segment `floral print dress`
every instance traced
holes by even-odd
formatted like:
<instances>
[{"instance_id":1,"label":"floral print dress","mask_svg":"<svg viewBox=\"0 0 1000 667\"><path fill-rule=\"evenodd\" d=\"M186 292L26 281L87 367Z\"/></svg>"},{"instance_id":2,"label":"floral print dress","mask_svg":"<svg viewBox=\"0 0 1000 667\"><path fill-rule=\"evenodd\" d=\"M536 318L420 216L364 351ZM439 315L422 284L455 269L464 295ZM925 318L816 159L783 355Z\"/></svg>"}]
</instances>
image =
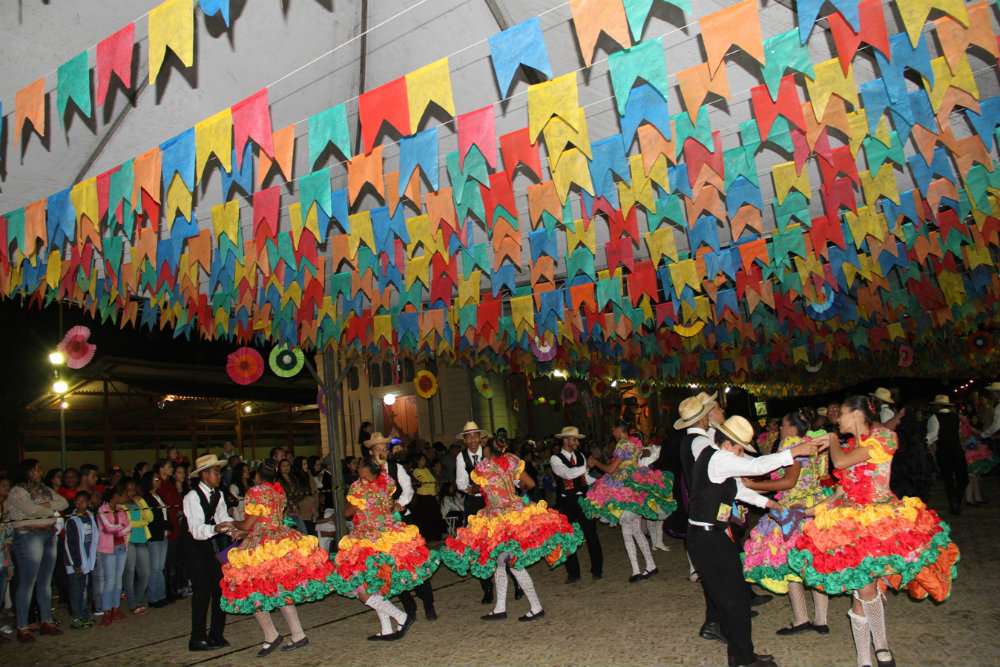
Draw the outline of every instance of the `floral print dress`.
<instances>
[{"instance_id":1,"label":"floral print dress","mask_svg":"<svg viewBox=\"0 0 1000 667\"><path fill-rule=\"evenodd\" d=\"M516 483L524 468L524 462L511 453L494 458L481 460L471 474L472 481L482 487L486 507L468 519L468 526L458 529L456 536L447 539L442 558L447 566L463 576L470 572L475 576L485 579L493 575L497 566L497 558L507 551L515 557L509 563L512 568L523 569L544 558L552 568L561 563L580 546L583 540L582 530L577 526L572 525L564 515L548 507L544 500L529 504L518 495Z\"/></svg>"},{"instance_id":2,"label":"floral print dress","mask_svg":"<svg viewBox=\"0 0 1000 667\"><path fill-rule=\"evenodd\" d=\"M612 525L617 524L623 512L628 511L653 520L658 519L661 512L668 515L678 507L672 496L673 477L671 473L652 469L646 466L639 466L642 449L642 443L633 437L618 441L613 457L622 461L615 471L598 479L579 502L587 518L597 518Z\"/></svg>"},{"instance_id":3,"label":"floral print dress","mask_svg":"<svg viewBox=\"0 0 1000 667\"><path fill-rule=\"evenodd\" d=\"M788 555L788 565L809 586L834 594L860 589L873 581L899 589L905 587L911 596L920 599L929 595L939 602L950 595L952 579L957 576L958 548L950 539L950 528L918 498L910 497L897 498L889 489L892 458L898 446L896 434L886 428L873 428L860 444L870 449L870 459L844 470L834 470L843 494L827 503L817 506L815 516L804 522L801 535ZM848 452L859 446L855 438L850 438L844 448Z\"/></svg>"},{"instance_id":4,"label":"floral print dress","mask_svg":"<svg viewBox=\"0 0 1000 667\"><path fill-rule=\"evenodd\" d=\"M228 551L228 563L223 566L222 593L221 608L230 613L252 613L258 611L268 611L285 605L318 600L330 593L331 587L327 580L334 571L327 550L320 548L316 537L304 535L284 525L283 516L286 498L282 487L276 483L258 484L248 490L244 498L246 515L258 517L246 538Z\"/></svg>"},{"instance_id":5,"label":"floral print dress","mask_svg":"<svg viewBox=\"0 0 1000 667\"><path fill-rule=\"evenodd\" d=\"M351 533L341 539L335 561L335 571L331 578L334 589L343 596L356 597L360 586L369 594L380 593L387 598L412 589L429 579L440 564L440 558L436 550L429 550L416 525L404 524L395 513L393 495L396 485L383 467L378 477L371 482L359 479L352 483L346 500L357 508Z\"/></svg>"},{"instance_id":6,"label":"floral print dress","mask_svg":"<svg viewBox=\"0 0 1000 667\"><path fill-rule=\"evenodd\" d=\"M805 519L804 508L812 507L830 495L834 491L823 486L822 481L828 474L828 456L824 453L809 457L798 457L794 460L801 465L797 482L793 488L777 492L773 498L781 505L780 509L770 510L751 531L744 550L744 573L747 580L761 585L776 593L786 594L789 582L802 582L801 578L787 566L787 555L802 533L801 526ZM804 439L797 437L788 437L781 443L778 452L800 444ZM770 473L771 480L784 478L785 468ZM825 431L807 432L807 438L811 439L825 435Z\"/></svg>"}]
</instances>

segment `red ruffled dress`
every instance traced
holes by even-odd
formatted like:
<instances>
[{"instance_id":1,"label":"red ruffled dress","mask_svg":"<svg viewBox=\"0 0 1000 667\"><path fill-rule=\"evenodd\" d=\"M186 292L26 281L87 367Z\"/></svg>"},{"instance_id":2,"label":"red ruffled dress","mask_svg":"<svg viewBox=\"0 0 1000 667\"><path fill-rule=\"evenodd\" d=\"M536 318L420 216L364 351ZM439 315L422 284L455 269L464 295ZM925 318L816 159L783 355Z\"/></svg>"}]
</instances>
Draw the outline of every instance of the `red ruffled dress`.
<instances>
[{"instance_id":1,"label":"red ruffled dress","mask_svg":"<svg viewBox=\"0 0 1000 667\"><path fill-rule=\"evenodd\" d=\"M806 585L834 594L857 590L876 580L897 589L906 588L913 597L921 599L928 595L940 602L950 595L952 579L957 576L958 548L950 539L950 528L917 497L898 498L888 489L892 457L897 448L896 434L882 427L872 429L861 445L870 448L870 459L845 470L834 470L844 494L817 507L815 516L804 522L801 535L788 555L788 567L801 575ZM845 445L848 452L858 445L852 437Z\"/></svg>"},{"instance_id":2,"label":"red ruffled dress","mask_svg":"<svg viewBox=\"0 0 1000 667\"><path fill-rule=\"evenodd\" d=\"M276 483L255 485L245 494L245 514L258 517L246 538L228 551L228 563L223 566L221 609L229 613L252 613L258 611L269 611L284 605L319 600L332 590L327 580L334 570L327 550L320 548L316 537L304 535L284 525L283 519L286 497L282 487Z\"/></svg>"},{"instance_id":3,"label":"red ruffled dress","mask_svg":"<svg viewBox=\"0 0 1000 667\"><path fill-rule=\"evenodd\" d=\"M403 523L393 511L395 483L383 467L378 477L370 482L360 479L352 483L346 500L357 508L353 521L354 527L350 534L341 539L335 561L335 571L330 580L338 594L356 598L358 588L363 585L368 594L380 593L387 597L412 589L429 579L440 564L440 558L436 550L429 550L417 527Z\"/></svg>"},{"instance_id":4,"label":"red ruffled dress","mask_svg":"<svg viewBox=\"0 0 1000 667\"><path fill-rule=\"evenodd\" d=\"M474 576L485 579L493 575L497 566L497 557L506 552L512 553L514 557L509 566L516 569L524 569L544 558L553 568L561 563L580 546L584 538L579 526L572 525L564 515L548 507L545 501L526 504L517 493L515 483L524 468L524 462L512 454L506 454L499 457L480 461L471 474L472 481L482 487L486 507L469 518L467 527L459 528L455 537L448 537L441 558L448 567L463 576L471 572Z\"/></svg>"}]
</instances>

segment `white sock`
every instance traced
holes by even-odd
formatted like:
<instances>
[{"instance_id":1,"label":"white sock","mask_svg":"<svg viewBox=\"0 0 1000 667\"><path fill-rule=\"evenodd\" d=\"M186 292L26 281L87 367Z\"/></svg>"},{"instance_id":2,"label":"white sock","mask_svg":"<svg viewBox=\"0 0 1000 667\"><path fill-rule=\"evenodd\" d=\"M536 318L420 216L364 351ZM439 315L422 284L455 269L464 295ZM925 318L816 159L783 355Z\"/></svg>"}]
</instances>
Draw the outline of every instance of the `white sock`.
<instances>
[{"instance_id":1,"label":"white sock","mask_svg":"<svg viewBox=\"0 0 1000 667\"><path fill-rule=\"evenodd\" d=\"M523 569L511 568L511 575L517 580L529 601L530 605L530 613L534 615L538 614L542 609L541 605L531 578L527 571Z\"/></svg>"}]
</instances>

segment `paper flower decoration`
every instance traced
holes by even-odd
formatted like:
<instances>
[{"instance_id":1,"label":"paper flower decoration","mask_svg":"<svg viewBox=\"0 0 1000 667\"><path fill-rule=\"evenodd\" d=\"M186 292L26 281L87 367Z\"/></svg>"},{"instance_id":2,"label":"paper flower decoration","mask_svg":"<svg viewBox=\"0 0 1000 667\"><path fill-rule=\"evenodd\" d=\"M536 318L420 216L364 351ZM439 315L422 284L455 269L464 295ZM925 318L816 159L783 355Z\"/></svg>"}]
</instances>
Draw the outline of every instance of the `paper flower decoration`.
<instances>
[{"instance_id":1,"label":"paper flower decoration","mask_svg":"<svg viewBox=\"0 0 1000 667\"><path fill-rule=\"evenodd\" d=\"M251 347L241 347L228 356L226 370L232 380L238 384L245 385L253 383L262 376L264 369L264 361L261 355Z\"/></svg>"},{"instance_id":2,"label":"paper flower decoration","mask_svg":"<svg viewBox=\"0 0 1000 667\"><path fill-rule=\"evenodd\" d=\"M914 353L913 348L906 344L902 344L899 349L899 354L898 365L905 368L912 365L914 358Z\"/></svg>"},{"instance_id":3,"label":"paper flower decoration","mask_svg":"<svg viewBox=\"0 0 1000 667\"><path fill-rule=\"evenodd\" d=\"M822 362L818 362L815 364L806 364L805 367L806 371L810 373L815 373L819 371L822 367Z\"/></svg>"},{"instance_id":4,"label":"paper flower decoration","mask_svg":"<svg viewBox=\"0 0 1000 667\"><path fill-rule=\"evenodd\" d=\"M96 351L96 345L88 343L91 332L86 326L75 326L68 331L62 341L57 345L57 349L64 354L68 368L79 369L87 365L92 359Z\"/></svg>"},{"instance_id":5,"label":"paper flower decoration","mask_svg":"<svg viewBox=\"0 0 1000 667\"><path fill-rule=\"evenodd\" d=\"M644 398L648 397L652 394L654 387L653 382L649 379L645 379L637 386L637 390L640 395Z\"/></svg>"},{"instance_id":6,"label":"paper flower decoration","mask_svg":"<svg viewBox=\"0 0 1000 667\"><path fill-rule=\"evenodd\" d=\"M546 339L541 341L538 337L534 337L531 341L531 348L533 353L537 360L545 362L546 361L551 361L556 355L557 350L554 342L550 342Z\"/></svg>"},{"instance_id":7,"label":"paper flower decoration","mask_svg":"<svg viewBox=\"0 0 1000 667\"><path fill-rule=\"evenodd\" d=\"M304 368L305 358L304 353L299 349L290 347L286 345L274 346L269 356L269 365L271 369L277 376L286 378L295 376Z\"/></svg>"},{"instance_id":8,"label":"paper flower decoration","mask_svg":"<svg viewBox=\"0 0 1000 667\"><path fill-rule=\"evenodd\" d=\"M435 375L429 371L425 370L421 370L416 375L414 381L415 389L418 395L427 400L437 393L438 389L438 384Z\"/></svg>"},{"instance_id":9,"label":"paper flower decoration","mask_svg":"<svg viewBox=\"0 0 1000 667\"><path fill-rule=\"evenodd\" d=\"M489 399L493 398L494 392L489 380L485 377L481 375L477 375L474 379L474 383L478 391L484 398Z\"/></svg>"},{"instance_id":10,"label":"paper flower decoration","mask_svg":"<svg viewBox=\"0 0 1000 667\"><path fill-rule=\"evenodd\" d=\"M989 333L980 331L970 336L968 341L970 350L976 353L982 353L989 352L993 347L993 338Z\"/></svg>"},{"instance_id":11,"label":"paper flower decoration","mask_svg":"<svg viewBox=\"0 0 1000 667\"><path fill-rule=\"evenodd\" d=\"M608 383L604 379L599 378L593 382L592 387L592 391L595 396L600 397L604 395L608 391L609 387Z\"/></svg>"},{"instance_id":12,"label":"paper flower decoration","mask_svg":"<svg viewBox=\"0 0 1000 667\"><path fill-rule=\"evenodd\" d=\"M680 324L674 325L673 330L682 337L692 337L701 332L705 325L705 321L699 321L689 325L684 325Z\"/></svg>"},{"instance_id":13,"label":"paper flower decoration","mask_svg":"<svg viewBox=\"0 0 1000 667\"><path fill-rule=\"evenodd\" d=\"M808 316L817 321L825 321L830 319L839 313L841 308L843 298L840 292L835 291L828 285L823 285L823 291L824 301L811 304L804 304L803 309Z\"/></svg>"},{"instance_id":14,"label":"paper flower decoration","mask_svg":"<svg viewBox=\"0 0 1000 667\"><path fill-rule=\"evenodd\" d=\"M561 394L561 399L564 404L571 404L576 402L578 398L578 390L576 386L573 382L567 382L563 387Z\"/></svg>"}]
</instances>

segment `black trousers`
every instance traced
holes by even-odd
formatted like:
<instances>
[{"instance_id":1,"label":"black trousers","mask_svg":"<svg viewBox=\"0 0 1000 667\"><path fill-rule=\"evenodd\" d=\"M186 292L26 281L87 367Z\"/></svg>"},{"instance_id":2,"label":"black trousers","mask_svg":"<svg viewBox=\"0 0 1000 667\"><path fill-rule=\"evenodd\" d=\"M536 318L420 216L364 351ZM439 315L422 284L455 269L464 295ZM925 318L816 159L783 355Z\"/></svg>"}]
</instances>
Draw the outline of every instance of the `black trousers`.
<instances>
[{"instance_id":1,"label":"black trousers","mask_svg":"<svg viewBox=\"0 0 1000 667\"><path fill-rule=\"evenodd\" d=\"M485 499L481 496L475 496L471 494L466 494L464 501L464 509L467 516L475 515L480 510L485 509ZM493 582L491 578L480 579L480 583L484 594L488 593L492 595L493 589Z\"/></svg>"},{"instance_id":2,"label":"black trousers","mask_svg":"<svg viewBox=\"0 0 1000 667\"><path fill-rule=\"evenodd\" d=\"M587 518L580 506L578 496L566 496L559 499L557 506L558 511L566 516L570 522L579 524L583 533L586 543L591 565L591 573L595 576L602 576L603 570L603 553L599 538L596 531L596 520ZM574 552L568 556L565 565L568 576L576 578L580 576L580 567L578 555Z\"/></svg>"},{"instance_id":3,"label":"black trousers","mask_svg":"<svg viewBox=\"0 0 1000 667\"><path fill-rule=\"evenodd\" d=\"M943 448L939 447L936 454L937 462L942 474L946 495L950 503L956 503L960 504L963 500L965 492L969 482L968 465L963 450L959 448Z\"/></svg>"},{"instance_id":4,"label":"black trousers","mask_svg":"<svg viewBox=\"0 0 1000 667\"><path fill-rule=\"evenodd\" d=\"M217 640L223 637L226 621L226 614L221 607L222 592L221 587L222 572L220 564L209 541L195 540L188 532L179 539L182 556L190 577L193 591L191 607L191 641L207 640L209 638ZM210 627L206 633L206 616L210 616Z\"/></svg>"},{"instance_id":5,"label":"black trousers","mask_svg":"<svg viewBox=\"0 0 1000 667\"><path fill-rule=\"evenodd\" d=\"M716 615L723 635L727 640L729 656L738 664L748 664L754 661L755 655L751 634L750 591L744 580L739 548L723 530L708 531L689 525L687 533L688 553L700 576L706 599L706 620L710 613Z\"/></svg>"}]
</instances>

